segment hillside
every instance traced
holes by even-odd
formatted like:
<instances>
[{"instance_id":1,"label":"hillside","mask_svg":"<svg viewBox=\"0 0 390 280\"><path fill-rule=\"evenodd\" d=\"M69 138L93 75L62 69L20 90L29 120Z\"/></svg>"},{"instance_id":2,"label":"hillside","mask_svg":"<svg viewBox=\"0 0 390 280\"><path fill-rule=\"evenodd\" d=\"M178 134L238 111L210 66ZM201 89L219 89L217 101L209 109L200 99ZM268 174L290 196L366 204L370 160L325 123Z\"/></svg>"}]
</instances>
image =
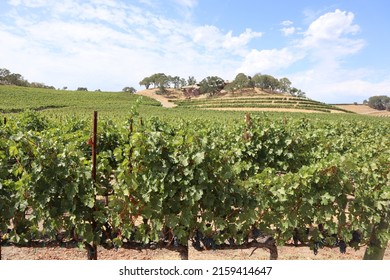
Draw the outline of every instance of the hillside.
<instances>
[{"instance_id":1,"label":"hillside","mask_svg":"<svg viewBox=\"0 0 390 280\"><path fill-rule=\"evenodd\" d=\"M115 113L121 114L129 112L132 106L139 100L140 106L160 106L160 104L153 99L145 97L141 97L124 92L81 91L61 90L14 86L0 85L0 113L17 113L27 109L37 111L49 111L57 114L62 113L70 114L77 113L85 113L89 114L95 110L103 113L105 112L110 114Z\"/></svg>"},{"instance_id":2,"label":"hillside","mask_svg":"<svg viewBox=\"0 0 390 280\"><path fill-rule=\"evenodd\" d=\"M204 95L189 98L184 96L180 91L169 89L167 95L160 95L156 94L157 89L151 89L138 92L137 94L153 98L162 103L164 107L175 107L214 110L243 111L281 111L285 112L334 113L352 113L348 110L320 102L300 97L294 97L288 94L271 94L258 89L245 91L237 94L226 93L211 97Z\"/></svg>"},{"instance_id":3,"label":"hillside","mask_svg":"<svg viewBox=\"0 0 390 280\"><path fill-rule=\"evenodd\" d=\"M358 105L352 104L345 104L343 105L335 105L336 107L354 112L354 113L371 116L390 117L390 111L381 110L377 110L372 108L367 105L362 104Z\"/></svg>"}]
</instances>

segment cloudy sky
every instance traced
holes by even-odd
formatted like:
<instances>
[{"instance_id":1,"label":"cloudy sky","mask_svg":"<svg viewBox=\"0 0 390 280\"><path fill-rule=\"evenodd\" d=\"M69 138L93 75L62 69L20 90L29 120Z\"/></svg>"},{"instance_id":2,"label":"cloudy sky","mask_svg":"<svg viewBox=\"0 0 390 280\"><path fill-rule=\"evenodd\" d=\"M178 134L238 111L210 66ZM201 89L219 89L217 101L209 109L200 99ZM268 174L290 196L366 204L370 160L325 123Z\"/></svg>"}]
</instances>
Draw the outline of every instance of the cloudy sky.
<instances>
[{"instance_id":1,"label":"cloudy sky","mask_svg":"<svg viewBox=\"0 0 390 280\"><path fill-rule=\"evenodd\" d=\"M126 86L139 87L138 83L143 78L157 72L184 77L193 76L199 81L207 76L215 75L228 80L234 79L236 74L242 72L248 75L259 73L272 75L278 78L288 77L296 87L306 92L309 98L331 103L360 102L372 95L390 94L390 17L390 1L384 0L329 0L320 1L298 0L293 1L213 0L57 0L0 0L0 67L21 74L31 82L40 82L60 88L66 86L70 89L86 86L90 91L95 89L119 91Z\"/></svg>"}]
</instances>

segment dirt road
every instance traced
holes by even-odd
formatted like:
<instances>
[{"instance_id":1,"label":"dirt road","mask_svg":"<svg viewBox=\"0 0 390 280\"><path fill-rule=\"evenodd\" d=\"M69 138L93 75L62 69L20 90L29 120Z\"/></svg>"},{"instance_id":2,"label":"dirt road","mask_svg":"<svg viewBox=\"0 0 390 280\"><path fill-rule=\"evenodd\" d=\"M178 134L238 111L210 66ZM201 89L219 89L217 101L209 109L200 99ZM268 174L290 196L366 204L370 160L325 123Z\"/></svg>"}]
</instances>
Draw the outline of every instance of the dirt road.
<instances>
[{"instance_id":1,"label":"dirt road","mask_svg":"<svg viewBox=\"0 0 390 280\"><path fill-rule=\"evenodd\" d=\"M140 95L147 97L152 98L158 101L162 104L163 107L167 108L171 108L176 107L176 104L173 103L168 101L168 99L164 96L156 94L156 91L159 89L148 89L150 90L145 90L139 91L135 94Z\"/></svg>"}]
</instances>

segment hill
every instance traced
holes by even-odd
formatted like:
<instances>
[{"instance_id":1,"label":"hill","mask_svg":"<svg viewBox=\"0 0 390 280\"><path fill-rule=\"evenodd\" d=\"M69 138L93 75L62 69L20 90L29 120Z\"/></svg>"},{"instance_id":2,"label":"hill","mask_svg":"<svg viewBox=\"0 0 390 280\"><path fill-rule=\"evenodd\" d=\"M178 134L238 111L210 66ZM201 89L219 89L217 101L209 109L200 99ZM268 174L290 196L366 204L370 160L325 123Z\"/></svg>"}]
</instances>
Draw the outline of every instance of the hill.
<instances>
[{"instance_id":1,"label":"hill","mask_svg":"<svg viewBox=\"0 0 390 280\"><path fill-rule=\"evenodd\" d=\"M81 114L85 113L89 114L95 110L104 113L114 114L116 113L120 114L129 112L132 106L138 101L141 106L161 106L160 103L151 98L139 96L124 92L79 91L60 90L40 88L0 85L0 113L16 113L27 109L37 111L49 111L57 114L62 113L72 114L76 113Z\"/></svg>"},{"instance_id":2,"label":"hill","mask_svg":"<svg viewBox=\"0 0 390 280\"><path fill-rule=\"evenodd\" d=\"M339 108L351 111L356 113L359 114L371 116L377 116L386 117L390 117L390 111L381 110L377 110L372 108L367 105L361 104L358 105L354 104L344 104L336 105L338 104L334 105Z\"/></svg>"},{"instance_id":3,"label":"hill","mask_svg":"<svg viewBox=\"0 0 390 280\"><path fill-rule=\"evenodd\" d=\"M181 91L177 90L168 89L166 95L160 95L156 94L157 89L142 90L136 94L150 97L155 99L162 103L164 107L172 107L177 106L183 108L203 109L212 110L245 111L278 111L289 112L342 113L352 113L351 111L321 102L301 97L295 97L289 94L273 93L268 93L257 88L240 92L235 94L229 93L222 93L209 98L207 95L201 95L189 98L184 96Z\"/></svg>"}]
</instances>

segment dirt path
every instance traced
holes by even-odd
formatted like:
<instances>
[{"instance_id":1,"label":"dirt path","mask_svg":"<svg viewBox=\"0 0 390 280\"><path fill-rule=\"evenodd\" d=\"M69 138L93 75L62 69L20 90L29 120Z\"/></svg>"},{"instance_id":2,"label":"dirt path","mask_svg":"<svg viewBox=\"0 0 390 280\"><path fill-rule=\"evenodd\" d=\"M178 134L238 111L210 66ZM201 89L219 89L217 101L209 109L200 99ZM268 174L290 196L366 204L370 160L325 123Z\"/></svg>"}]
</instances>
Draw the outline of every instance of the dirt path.
<instances>
[{"instance_id":1,"label":"dirt path","mask_svg":"<svg viewBox=\"0 0 390 280\"><path fill-rule=\"evenodd\" d=\"M47 248L37 247L28 247L2 246L2 260L86 260L87 255L86 250L78 248L46 247ZM362 260L365 250L365 246L356 251L348 247L346 254L341 254L338 248L324 248L319 250L317 255L314 255L312 251L306 246L300 247L295 247L291 245L287 245L278 247L278 260ZM143 249L141 250L121 248L108 250L98 246L98 259L105 260L180 260L180 255L178 252L169 250L164 248L158 249ZM216 250L196 251L189 243L189 260L264 260L269 259L269 252L263 249L258 249L251 255L253 248L246 249L224 250ZM390 261L390 242L383 258Z\"/></svg>"},{"instance_id":2,"label":"dirt path","mask_svg":"<svg viewBox=\"0 0 390 280\"><path fill-rule=\"evenodd\" d=\"M150 90L145 90L139 91L135 94L155 99L156 100L161 103L163 107L167 108L171 108L176 107L176 104L173 103L168 101L168 99L164 96L156 94L156 91L159 89L148 89Z\"/></svg>"}]
</instances>

